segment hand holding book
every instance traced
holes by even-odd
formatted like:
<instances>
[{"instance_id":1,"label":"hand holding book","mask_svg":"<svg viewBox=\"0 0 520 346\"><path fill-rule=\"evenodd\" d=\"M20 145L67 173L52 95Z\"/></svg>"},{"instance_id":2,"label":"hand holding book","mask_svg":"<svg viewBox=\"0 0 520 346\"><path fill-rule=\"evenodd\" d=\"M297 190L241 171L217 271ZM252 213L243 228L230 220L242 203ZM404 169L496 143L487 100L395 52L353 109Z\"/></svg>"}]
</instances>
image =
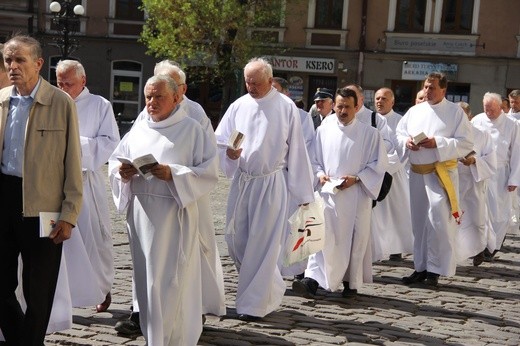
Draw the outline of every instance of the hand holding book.
<instances>
[{"instance_id":1,"label":"hand holding book","mask_svg":"<svg viewBox=\"0 0 520 346\"><path fill-rule=\"evenodd\" d=\"M132 166L136 169L138 173L146 179L151 179L153 175L152 176L151 170L154 166L158 164L158 162L152 154L147 154L131 160L127 158L123 157L117 157L118 160L123 163L128 164ZM132 172L120 172L123 179L128 180L132 177L127 175L127 174Z\"/></svg>"}]
</instances>

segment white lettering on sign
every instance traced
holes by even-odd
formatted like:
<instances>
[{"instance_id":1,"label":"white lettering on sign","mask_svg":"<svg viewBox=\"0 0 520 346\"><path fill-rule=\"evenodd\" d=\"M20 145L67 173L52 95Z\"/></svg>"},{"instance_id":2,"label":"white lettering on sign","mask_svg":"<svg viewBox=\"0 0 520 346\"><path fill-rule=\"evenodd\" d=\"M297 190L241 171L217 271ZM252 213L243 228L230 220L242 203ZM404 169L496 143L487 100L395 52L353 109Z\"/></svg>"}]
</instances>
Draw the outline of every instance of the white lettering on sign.
<instances>
[{"instance_id":1,"label":"white lettering on sign","mask_svg":"<svg viewBox=\"0 0 520 346\"><path fill-rule=\"evenodd\" d=\"M422 62L404 61L402 69L402 80L423 80L429 73L434 72L441 72L446 74L449 80L456 80L456 77L458 69L458 64L431 63L427 62Z\"/></svg>"},{"instance_id":2,"label":"white lettering on sign","mask_svg":"<svg viewBox=\"0 0 520 346\"><path fill-rule=\"evenodd\" d=\"M272 66L274 70L285 71L313 72L326 73L335 73L336 64L334 59L316 58L296 57L274 56L267 56L266 58L270 61Z\"/></svg>"}]
</instances>

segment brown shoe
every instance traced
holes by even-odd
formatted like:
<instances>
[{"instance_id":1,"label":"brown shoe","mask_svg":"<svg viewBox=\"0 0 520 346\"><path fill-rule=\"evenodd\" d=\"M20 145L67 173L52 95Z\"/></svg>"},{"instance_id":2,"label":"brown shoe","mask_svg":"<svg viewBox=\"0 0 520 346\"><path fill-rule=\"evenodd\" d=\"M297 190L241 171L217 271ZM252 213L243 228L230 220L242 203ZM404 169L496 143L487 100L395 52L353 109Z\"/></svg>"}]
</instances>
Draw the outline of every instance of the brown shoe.
<instances>
[{"instance_id":1,"label":"brown shoe","mask_svg":"<svg viewBox=\"0 0 520 346\"><path fill-rule=\"evenodd\" d=\"M106 296L105 300L100 304L96 305L96 310L98 313L107 311L111 303L111 293L109 292Z\"/></svg>"}]
</instances>

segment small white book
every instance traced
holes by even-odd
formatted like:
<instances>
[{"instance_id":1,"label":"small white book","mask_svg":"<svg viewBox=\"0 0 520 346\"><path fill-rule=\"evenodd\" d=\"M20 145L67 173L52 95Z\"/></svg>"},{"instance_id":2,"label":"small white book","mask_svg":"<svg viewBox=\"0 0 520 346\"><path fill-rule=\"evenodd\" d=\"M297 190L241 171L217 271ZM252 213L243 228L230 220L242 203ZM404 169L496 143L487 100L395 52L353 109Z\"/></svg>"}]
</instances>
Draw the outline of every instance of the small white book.
<instances>
[{"instance_id":1,"label":"small white book","mask_svg":"<svg viewBox=\"0 0 520 346\"><path fill-rule=\"evenodd\" d=\"M244 134L240 132L235 129L231 134L231 135L228 142L228 147L231 149L235 150L239 149L244 139Z\"/></svg>"},{"instance_id":2,"label":"small white book","mask_svg":"<svg viewBox=\"0 0 520 346\"><path fill-rule=\"evenodd\" d=\"M59 219L60 213L58 212L39 212L40 230L40 237L48 237L55 226Z\"/></svg>"},{"instance_id":3,"label":"small white book","mask_svg":"<svg viewBox=\"0 0 520 346\"><path fill-rule=\"evenodd\" d=\"M132 165L136 168L140 175L144 177L145 179L149 179L153 176L151 172L152 167L158 164L158 162L152 154L148 154L137 158L133 160L123 157L116 157L120 162Z\"/></svg>"},{"instance_id":4,"label":"small white book","mask_svg":"<svg viewBox=\"0 0 520 346\"><path fill-rule=\"evenodd\" d=\"M416 146L417 145L423 140L428 138L424 132L422 132L417 135L413 137L413 142Z\"/></svg>"}]
</instances>

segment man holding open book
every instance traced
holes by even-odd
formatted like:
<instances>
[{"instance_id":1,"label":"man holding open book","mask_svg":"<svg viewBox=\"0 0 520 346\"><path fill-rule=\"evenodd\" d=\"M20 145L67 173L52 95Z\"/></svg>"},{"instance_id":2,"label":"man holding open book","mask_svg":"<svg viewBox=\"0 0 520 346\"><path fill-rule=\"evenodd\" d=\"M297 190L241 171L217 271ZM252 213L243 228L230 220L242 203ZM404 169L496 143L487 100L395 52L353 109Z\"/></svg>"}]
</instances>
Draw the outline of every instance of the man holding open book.
<instances>
[{"instance_id":1,"label":"man holding open book","mask_svg":"<svg viewBox=\"0 0 520 346\"><path fill-rule=\"evenodd\" d=\"M202 330L202 297L200 245L198 225L200 221L198 200L209 193L216 185L218 178L218 161L214 144L198 122L189 117L184 108L178 106L177 84L169 76L159 75L149 78L145 86L146 112L145 118L136 123L123 138L109 160L109 172L114 201L119 212L126 212L128 229L134 272L135 292L140 311L140 326L148 345L196 345ZM158 161L149 171L153 177L147 179L130 163L123 163L117 158L126 158L133 162L147 154L153 155Z\"/></svg>"}]
</instances>

